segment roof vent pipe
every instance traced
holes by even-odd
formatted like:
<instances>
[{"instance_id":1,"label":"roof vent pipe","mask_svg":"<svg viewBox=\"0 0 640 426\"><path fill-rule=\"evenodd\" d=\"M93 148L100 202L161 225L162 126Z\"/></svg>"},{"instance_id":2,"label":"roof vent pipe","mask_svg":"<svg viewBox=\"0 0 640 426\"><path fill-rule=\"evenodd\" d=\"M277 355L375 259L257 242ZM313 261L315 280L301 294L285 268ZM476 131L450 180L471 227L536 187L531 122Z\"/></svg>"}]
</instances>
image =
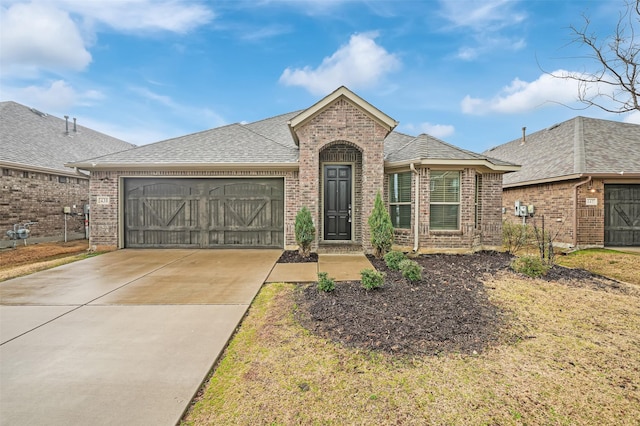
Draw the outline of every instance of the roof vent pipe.
<instances>
[{"instance_id":1,"label":"roof vent pipe","mask_svg":"<svg viewBox=\"0 0 640 426\"><path fill-rule=\"evenodd\" d=\"M73 119L74 124L73 129L74 133L77 132L77 121L75 117Z\"/></svg>"},{"instance_id":2,"label":"roof vent pipe","mask_svg":"<svg viewBox=\"0 0 640 426\"><path fill-rule=\"evenodd\" d=\"M522 127L522 140L521 145L524 145L526 142L526 127Z\"/></svg>"},{"instance_id":3,"label":"roof vent pipe","mask_svg":"<svg viewBox=\"0 0 640 426\"><path fill-rule=\"evenodd\" d=\"M63 116L65 117L66 127L65 133L68 135L69 135L69 125L68 120L69 116L67 115Z\"/></svg>"}]
</instances>

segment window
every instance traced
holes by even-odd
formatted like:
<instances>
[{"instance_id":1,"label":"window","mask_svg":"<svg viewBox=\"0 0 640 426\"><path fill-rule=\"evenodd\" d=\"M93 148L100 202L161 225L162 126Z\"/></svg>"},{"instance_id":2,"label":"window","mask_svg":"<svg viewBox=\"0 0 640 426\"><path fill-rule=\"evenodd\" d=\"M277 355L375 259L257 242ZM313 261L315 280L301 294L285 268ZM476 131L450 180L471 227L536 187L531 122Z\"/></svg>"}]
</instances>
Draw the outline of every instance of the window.
<instances>
[{"instance_id":1,"label":"window","mask_svg":"<svg viewBox=\"0 0 640 426\"><path fill-rule=\"evenodd\" d=\"M27 171L23 171L22 176L23 174L23 178L29 178L29 172Z\"/></svg>"},{"instance_id":2,"label":"window","mask_svg":"<svg viewBox=\"0 0 640 426\"><path fill-rule=\"evenodd\" d=\"M411 225L411 172L391 174L389 178L389 192L390 216L394 228L401 228L410 229Z\"/></svg>"},{"instance_id":3,"label":"window","mask_svg":"<svg viewBox=\"0 0 640 426\"><path fill-rule=\"evenodd\" d=\"M58 176L58 182L61 183L67 183L67 177L63 176Z\"/></svg>"},{"instance_id":4,"label":"window","mask_svg":"<svg viewBox=\"0 0 640 426\"><path fill-rule=\"evenodd\" d=\"M430 176L430 230L459 230L460 202L460 171L431 171Z\"/></svg>"}]
</instances>

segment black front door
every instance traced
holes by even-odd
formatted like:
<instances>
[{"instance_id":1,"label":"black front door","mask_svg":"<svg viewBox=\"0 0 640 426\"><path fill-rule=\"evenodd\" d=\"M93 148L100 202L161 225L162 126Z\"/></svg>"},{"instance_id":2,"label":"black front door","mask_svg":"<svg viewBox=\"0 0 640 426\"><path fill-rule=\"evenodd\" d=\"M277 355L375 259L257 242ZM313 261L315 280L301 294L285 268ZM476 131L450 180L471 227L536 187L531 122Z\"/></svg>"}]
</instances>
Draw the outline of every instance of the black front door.
<instances>
[{"instance_id":1,"label":"black front door","mask_svg":"<svg viewBox=\"0 0 640 426\"><path fill-rule=\"evenodd\" d=\"M351 240L351 166L347 165L324 165L324 240Z\"/></svg>"}]
</instances>

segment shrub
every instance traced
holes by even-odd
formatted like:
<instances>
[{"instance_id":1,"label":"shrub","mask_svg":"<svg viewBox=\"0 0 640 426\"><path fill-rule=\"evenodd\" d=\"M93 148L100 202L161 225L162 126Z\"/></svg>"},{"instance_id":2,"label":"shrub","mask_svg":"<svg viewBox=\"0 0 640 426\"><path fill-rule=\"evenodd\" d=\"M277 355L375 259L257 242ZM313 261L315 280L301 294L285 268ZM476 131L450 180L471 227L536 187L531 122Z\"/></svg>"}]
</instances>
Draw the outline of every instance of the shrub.
<instances>
[{"instance_id":1,"label":"shrub","mask_svg":"<svg viewBox=\"0 0 640 426\"><path fill-rule=\"evenodd\" d=\"M390 249L393 243L394 235L393 227L389 213L383 203L380 192L378 191L375 201L373 210L368 219L368 223L370 228L371 237L371 241L374 251L374 255L377 259L383 257Z\"/></svg>"},{"instance_id":2,"label":"shrub","mask_svg":"<svg viewBox=\"0 0 640 426\"><path fill-rule=\"evenodd\" d=\"M507 253L511 254L515 254L530 243L532 239L532 232L530 226L515 223L505 220L502 225L502 237L503 245Z\"/></svg>"},{"instance_id":3,"label":"shrub","mask_svg":"<svg viewBox=\"0 0 640 426\"><path fill-rule=\"evenodd\" d=\"M317 288L322 291L326 292L330 292L334 290L335 288L335 283L334 279L328 277L328 273L324 272L319 272L318 275L318 279Z\"/></svg>"},{"instance_id":4,"label":"shrub","mask_svg":"<svg viewBox=\"0 0 640 426\"><path fill-rule=\"evenodd\" d=\"M522 256L515 259L511 262L511 268L515 271L529 276L534 278L546 275L550 267L542 261L539 257L535 256Z\"/></svg>"},{"instance_id":5,"label":"shrub","mask_svg":"<svg viewBox=\"0 0 640 426\"><path fill-rule=\"evenodd\" d=\"M310 253L310 247L315 237L315 232L316 232L309 209L305 205L297 214L295 220L295 235L296 241L299 246L299 254L304 257L309 257Z\"/></svg>"},{"instance_id":6,"label":"shrub","mask_svg":"<svg viewBox=\"0 0 640 426\"><path fill-rule=\"evenodd\" d=\"M400 269L399 264L402 261L406 259L406 255L402 252L398 251L391 251L385 255L384 254L384 259L387 266L390 270L396 271Z\"/></svg>"},{"instance_id":7,"label":"shrub","mask_svg":"<svg viewBox=\"0 0 640 426\"><path fill-rule=\"evenodd\" d=\"M370 290L378 288L383 287L384 283L385 274L372 269L364 269L360 271L362 285L366 290Z\"/></svg>"},{"instance_id":8,"label":"shrub","mask_svg":"<svg viewBox=\"0 0 640 426\"><path fill-rule=\"evenodd\" d=\"M405 259L399 263L399 267L402 273L403 277L407 278L409 281L414 282L420 281L422 278L422 274L423 268L416 262L410 259Z\"/></svg>"}]
</instances>

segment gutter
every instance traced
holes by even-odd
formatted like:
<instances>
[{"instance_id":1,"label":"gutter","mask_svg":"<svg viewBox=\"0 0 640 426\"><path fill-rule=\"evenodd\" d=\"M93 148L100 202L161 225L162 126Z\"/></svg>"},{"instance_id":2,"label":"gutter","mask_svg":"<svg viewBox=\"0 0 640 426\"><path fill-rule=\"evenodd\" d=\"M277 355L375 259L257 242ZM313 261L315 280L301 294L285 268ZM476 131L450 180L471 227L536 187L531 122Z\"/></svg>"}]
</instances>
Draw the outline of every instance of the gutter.
<instances>
[{"instance_id":1,"label":"gutter","mask_svg":"<svg viewBox=\"0 0 640 426\"><path fill-rule=\"evenodd\" d=\"M410 163L410 169L415 176L415 193L414 198L415 202L414 207L414 240L413 253L417 253L419 246L419 221L420 205L419 201L420 189L420 178L419 173L416 169L414 163Z\"/></svg>"},{"instance_id":2,"label":"gutter","mask_svg":"<svg viewBox=\"0 0 640 426\"><path fill-rule=\"evenodd\" d=\"M578 203L578 188L583 185L588 183L592 181L592 176L588 176L584 181L579 182L574 185L573 192L573 208L574 212L573 225L574 248L577 247L578 240L577 229L578 228L577 223L578 217L577 213Z\"/></svg>"}]
</instances>

